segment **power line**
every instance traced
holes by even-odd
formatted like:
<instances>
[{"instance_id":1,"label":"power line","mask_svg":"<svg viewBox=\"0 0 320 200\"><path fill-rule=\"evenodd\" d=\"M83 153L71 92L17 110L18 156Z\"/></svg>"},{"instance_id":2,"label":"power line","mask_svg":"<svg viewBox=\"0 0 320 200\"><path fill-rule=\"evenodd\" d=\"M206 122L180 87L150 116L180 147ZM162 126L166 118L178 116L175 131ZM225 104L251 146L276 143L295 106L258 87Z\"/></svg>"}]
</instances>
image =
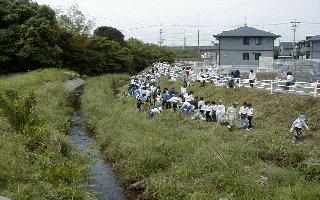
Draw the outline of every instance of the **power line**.
<instances>
[{"instance_id":1,"label":"power line","mask_svg":"<svg viewBox=\"0 0 320 200\"><path fill-rule=\"evenodd\" d=\"M217 11L204 14L201 16L204 16L212 14L216 14L221 13L223 12L232 10L238 8L251 5L264 1L265 0L257 0L253 1L245 3L238 5L223 9Z\"/></svg>"},{"instance_id":2,"label":"power line","mask_svg":"<svg viewBox=\"0 0 320 200\"><path fill-rule=\"evenodd\" d=\"M300 22L304 24L316 25L320 25L320 22Z\"/></svg>"}]
</instances>

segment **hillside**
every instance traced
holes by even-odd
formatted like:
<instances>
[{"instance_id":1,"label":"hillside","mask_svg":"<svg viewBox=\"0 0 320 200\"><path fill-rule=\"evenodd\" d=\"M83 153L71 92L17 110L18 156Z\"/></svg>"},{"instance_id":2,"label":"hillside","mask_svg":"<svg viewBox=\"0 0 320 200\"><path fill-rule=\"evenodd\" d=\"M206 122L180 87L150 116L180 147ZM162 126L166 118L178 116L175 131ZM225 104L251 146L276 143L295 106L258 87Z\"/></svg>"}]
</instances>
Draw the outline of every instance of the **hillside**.
<instances>
[{"instance_id":1,"label":"hillside","mask_svg":"<svg viewBox=\"0 0 320 200\"><path fill-rule=\"evenodd\" d=\"M136 112L134 98L120 95L114 96L114 89L125 82L128 77L116 75L108 75L89 79L82 100L83 111L88 124L92 130L106 158L112 163L122 181L126 185L140 181L144 181L145 189L139 198L152 199L216 199L224 197L230 199L317 199L320 195L320 172L319 163L320 159L319 140L320 116L319 112L320 100L309 97L294 96L290 94L279 94L271 95L261 91L242 88L233 89L219 88L208 85L201 88L197 85L191 86L188 91L192 90L196 96L202 96L207 100L223 100L227 107L237 100L240 104L244 101L250 102L255 109L256 113L253 120L254 129L250 131L240 130L228 131L226 126L217 126L213 123L190 119L190 116L184 117L181 112L174 113L166 109L161 115L154 118L149 118L145 112ZM310 131L304 131L301 141L297 143L292 140L292 135L289 131L292 123L300 113L305 114ZM173 85L164 80L162 86L180 88L179 82Z\"/></svg>"}]
</instances>

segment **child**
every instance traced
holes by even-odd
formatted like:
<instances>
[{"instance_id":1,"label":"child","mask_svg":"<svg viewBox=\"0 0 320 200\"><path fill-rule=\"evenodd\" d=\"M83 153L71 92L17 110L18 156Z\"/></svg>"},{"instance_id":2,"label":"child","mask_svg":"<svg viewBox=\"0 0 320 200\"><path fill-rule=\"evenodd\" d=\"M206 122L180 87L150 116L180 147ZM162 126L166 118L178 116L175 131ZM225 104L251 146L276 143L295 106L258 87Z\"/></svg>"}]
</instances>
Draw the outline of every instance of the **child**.
<instances>
[{"instance_id":1,"label":"child","mask_svg":"<svg viewBox=\"0 0 320 200\"><path fill-rule=\"evenodd\" d=\"M248 79L249 78L250 87L253 88L254 82L256 78L256 75L253 70L250 70L249 75Z\"/></svg>"},{"instance_id":2,"label":"child","mask_svg":"<svg viewBox=\"0 0 320 200\"><path fill-rule=\"evenodd\" d=\"M212 106L212 112L210 114L212 118L213 121L216 122L216 112L217 106L215 101L213 101L211 102Z\"/></svg>"},{"instance_id":3,"label":"child","mask_svg":"<svg viewBox=\"0 0 320 200\"><path fill-rule=\"evenodd\" d=\"M212 118L212 116L210 115L212 112L212 105L209 100L208 102L207 100L205 110L206 121L209 122L213 121Z\"/></svg>"},{"instance_id":4,"label":"child","mask_svg":"<svg viewBox=\"0 0 320 200\"><path fill-rule=\"evenodd\" d=\"M223 122L224 118L225 110L225 106L223 105L221 100L220 99L216 108L216 114L217 124L219 124L219 125Z\"/></svg>"},{"instance_id":5,"label":"child","mask_svg":"<svg viewBox=\"0 0 320 200\"><path fill-rule=\"evenodd\" d=\"M235 125L235 123L237 116L237 110L238 104L236 101L232 106L228 107L227 111L228 121L229 124L228 127L229 130L232 130Z\"/></svg>"},{"instance_id":6,"label":"child","mask_svg":"<svg viewBox=\"0 0 320 200\"><path fill-rule=\"evenodd\" d=\"M296 131L294 137L293 136L294 141L298 141L300 136L301 136L302 132L302 126L304 126L308 131L309 129L305 122L305 116L303 115L299 115L297 119L294 121L290 130L290 132L292 132Z\"/></svg>"},{"instance_id":7,"label":"child","mask_svg":"<svg viewBox=\"0 0 320 200\"><path fill-rule=\"evenodd\" d=\"M141 110L142 103L143 104L145 103L140 99L138 99L137 102L137 111L140 112Z\"/></svg>"},{"instance_id":8,"label":"child","mask_svg":"<svg viewBox=\"0 0 320 200\"><path fill-rule=\"evenodd\" d=\"M242 106L241 106L239 111L240 117L240 128L244 128L247 129L248 127L247 111L247 102L244 102Z\"/></svg>"},{"instance_id":9,"label":"child","mask_svg":"<svg viewBox=\"0 0 320 200\"><path fill-rule=\"evenodd\" d=\"M151 110L150 108L147 112L150 117L154 117L156 115L161 113L159 112L163 110L159 108L154 107L156 106L151 106Z\"/></svg>"},{"instance_id":10,"label":"child","mask_svg":"<svg viewBox=\"0 0 320 200\"><path fill-rule=\"evenodd\" d=\"M254 110L251 104L249 103L247 106L247 112L248 126L247 130L253 129L252 128L252 119L254 114Z\"/></svg>"}]
</instances>

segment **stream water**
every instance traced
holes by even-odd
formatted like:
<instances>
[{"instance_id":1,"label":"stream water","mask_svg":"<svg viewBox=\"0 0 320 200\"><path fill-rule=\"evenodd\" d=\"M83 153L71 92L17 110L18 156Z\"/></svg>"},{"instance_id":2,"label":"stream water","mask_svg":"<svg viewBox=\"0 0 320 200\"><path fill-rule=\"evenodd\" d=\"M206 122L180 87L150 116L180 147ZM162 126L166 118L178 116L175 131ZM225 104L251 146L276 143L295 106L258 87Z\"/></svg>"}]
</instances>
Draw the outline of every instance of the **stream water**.
<instances>
[{"instance_id":1,"label":"stream water","mask_svg":"<svg viewBox=\"0 0 320 200\"><path fill-rule=\"evenodd\" d=\"M89 176L94 178L91 182L90 189L97 193L98 198L104 200L126 200L124 193L124 188L120 187L116 180L116 177L112 170L111 166L104 161L100 152L97 145L93 139L89 137L85 124L80 111L79 96L82 92L77 92L76 97L74 97L78 99L74 102L76 110L71 118L71 128L69 134L72 144L82 155L86 156L88 160L92 163L92 166L89 173Z\"/></svg>"}]
</instances>

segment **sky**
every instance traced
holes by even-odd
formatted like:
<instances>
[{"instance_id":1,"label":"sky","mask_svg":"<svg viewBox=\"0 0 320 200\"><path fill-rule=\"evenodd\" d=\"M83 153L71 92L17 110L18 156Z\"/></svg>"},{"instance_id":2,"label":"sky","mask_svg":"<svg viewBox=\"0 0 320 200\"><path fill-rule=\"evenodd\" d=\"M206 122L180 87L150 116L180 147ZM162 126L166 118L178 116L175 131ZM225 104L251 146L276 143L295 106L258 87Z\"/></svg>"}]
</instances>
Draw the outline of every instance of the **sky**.
<instances>
[{"instance_id":1,"label":"sky","mask_svg":"<svg viewBox=\"0 0 320 200\"><path fill-rule=\"evenodd\" d=\"M40 4L48 5L54 9L59 7L65 10L72 5L78 5L80 11L89 19L94 20L96 28L100 26L111 26L118 29L124 34L126 39L133 37L141 40L147 43L153 43L158 44L160 40L160 34L163 41L163 45L170 46L179 46L184 44L184 37L187 45L197 45L197 34L199 29L200 41L200 46L211 45L216 41L213 35L240 27L246 23L249 26L276 34L281 36L274 44L284 41L293 41L294 37L294 33L291 22L296 21L300 22L296 29L296 41L304 40L306 36L313 35L320 35L320 0L211 0L32 0Z\"/></svg>"}]
</instances>

